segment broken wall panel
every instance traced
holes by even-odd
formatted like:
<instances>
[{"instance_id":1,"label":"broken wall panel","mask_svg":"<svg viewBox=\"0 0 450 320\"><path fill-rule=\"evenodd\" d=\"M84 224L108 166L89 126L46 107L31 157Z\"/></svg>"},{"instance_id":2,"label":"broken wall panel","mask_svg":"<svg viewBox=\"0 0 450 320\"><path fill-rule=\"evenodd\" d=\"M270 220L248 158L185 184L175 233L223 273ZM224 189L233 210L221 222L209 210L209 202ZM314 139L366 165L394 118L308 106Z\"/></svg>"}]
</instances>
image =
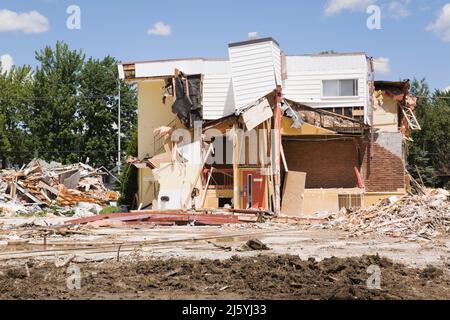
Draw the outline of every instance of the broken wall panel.
<instances>
[{"instance_id":1,"label":"broken wall panel","mask_svg":"<svg viewBox=\"0 0 450 320\"><path fill-rule=\"evenodd\" d=\"M283 191L282 208L281 212L286 215L291 216L299 216L303 215L304 207L304 196L305 191L306 179L307 174L303 172L288 171L286 174L284 186Z\"/></svg>"}]
</instances>

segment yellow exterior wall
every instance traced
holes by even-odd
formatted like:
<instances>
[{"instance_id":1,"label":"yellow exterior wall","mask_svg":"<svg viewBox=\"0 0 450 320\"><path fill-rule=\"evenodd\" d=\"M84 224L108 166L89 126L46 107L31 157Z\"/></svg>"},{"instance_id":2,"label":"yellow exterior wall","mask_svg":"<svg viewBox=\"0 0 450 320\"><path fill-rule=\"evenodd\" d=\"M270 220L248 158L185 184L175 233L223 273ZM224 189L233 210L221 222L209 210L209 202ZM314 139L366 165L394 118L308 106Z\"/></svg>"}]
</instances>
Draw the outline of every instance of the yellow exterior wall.
<instances>
[{"instance_id":1,"label":"yellow exterior wall","mask_svg":"<svg viewBox=\"0 0 450 320\"><path fill-rule=\"evenodd\" d=\"M329 212L331 213L339 211L339 195L344 194L360 194L363 192L361 190L356 188L357 189L305 189L304 198L304 216L310 216L315 213L322 212Z\"/></svg>"},{"instance_id":2,"label":"yellow exterior wall","mask_svg":"<svg viewBox=\"0 0 450 320\"><path fill-rule=\"evenodd\" d=\"M287 117L283 117L282 120L282 127L281 132L283 136L289 136L312 135L332 135L337 134L333 131L332 131L318 127L312 125L307 123L304 123L301 128L295 129L297 128L292 128L293 123L292 119L291 119Z\"/></svg>"},{"instance_id":3,"label":"yellow exterior wall","mask_svg":"<svg viewBox=\"0 0 450 320\"><path fill-rule=\"evenodd\" d=\"M400 197L404 196L406 193L406 191L398 191L400 192L392 193L366 193L364 199L364 206L367 207L371 206L381 201L389 198L393 196Z\"/></svg>"},{"instance_id":4,"label":"yellow exterior wall","mask_svg":"<svg viewBox=\"0 0 450 320\"><path fill-rule=\"evenodd\" d=\"M383 98L383 105L374 108L374 125L376 129L379 129L384 132L398 132L398 106L397 102L392 98L388 96L384 95Z\"/></svg>"},{"instance_id":5,"label":"yellow exterior wall","mask_svg":"<svg viewBox=\"0 0 450 320\"><path fill-rule=\"evenodd\" d=\"M176 115L172 113L171 108L173 102L173 98L168 98L165 105L162 101L164 81L158 81L143 82L138 82L138 151L140 159L154 155L153 136L154 138L153 132L156 128L167 125L176 119Z\"/></svg>"},{"instance_id":6,"label":"yellow exterior wall","mask_svg":"<svg viewBox=\"0 0 450 320\"><path fill-rule=\"evenodd\" d=\"M167 125L175 119L176 115L172 113L171 108L173 102L173 98L168 98L165 105L162 101L164 82L163 80L156 80L154 81L138 82L138 155L139 159L154 156L154 136L153 132L156 128ZM151 204L156 195L154 191L156 187L152 181L152 173L150 169L139 169L139 201L144 207Z\"/></svg>"}]
</instances>

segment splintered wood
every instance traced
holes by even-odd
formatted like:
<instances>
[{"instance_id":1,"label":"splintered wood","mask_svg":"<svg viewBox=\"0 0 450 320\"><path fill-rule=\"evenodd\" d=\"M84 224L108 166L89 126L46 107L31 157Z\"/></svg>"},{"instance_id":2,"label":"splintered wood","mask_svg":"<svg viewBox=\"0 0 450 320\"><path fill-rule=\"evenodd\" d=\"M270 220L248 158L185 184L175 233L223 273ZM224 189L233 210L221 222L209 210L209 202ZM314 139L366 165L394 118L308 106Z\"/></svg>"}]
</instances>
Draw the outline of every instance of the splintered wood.
<instances>
[{"instance_id":1,"label":"splintered wood","mask_svg":"<svg viewBox=\"0 0 450 320\"><path fill-rule=\"evenodd\" d=\"M0 171L0 202L5 202L13 200L18 200L23 203L32 203L40 205L49 205L53 203L62 206L75 206L81 202L102 205L107 205L109 201L116 201L119 193L110 191L104 186L102 176L103 173L85 164L77 164L64 166L58 163L48 163L38 160L34 160L26 167L18 171L12 170L8 170Z\"/></svg>"},{"instance_id":2,"label":"splintered wood","mask_svg":"<svg viewBox=\"0 0 450 320\"><path fill-rule=\"evenodd\" d=\"M446 236L450 235L450 211L449 192L441 189L435 190L425 190L425 195L419 196L405 196L399 199L393 199L384 201L377 205L357 211L349 210L344 210L327 218L329 220L317 227L328 229L335 228L348 232L352 236L362 236L370 234L377 234L394 237L401 237L411 240L431 240L439 236Z\"/></svg>"}]
</instances>

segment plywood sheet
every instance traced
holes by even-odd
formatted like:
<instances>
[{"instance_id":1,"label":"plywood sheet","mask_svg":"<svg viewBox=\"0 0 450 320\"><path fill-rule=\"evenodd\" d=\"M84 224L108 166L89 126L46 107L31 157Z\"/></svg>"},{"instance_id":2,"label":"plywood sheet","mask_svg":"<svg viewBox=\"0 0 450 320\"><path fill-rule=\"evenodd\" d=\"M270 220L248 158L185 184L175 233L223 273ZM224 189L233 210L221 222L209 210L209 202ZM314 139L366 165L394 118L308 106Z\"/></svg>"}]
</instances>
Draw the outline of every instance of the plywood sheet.
<instances>
[{"instance_id":1,"label":"plywood sheet","mask_svg":"<svg viewBox=\"0 0 450 320\"><path fill-rule=\"evenodd\" d=\"M282 213L289 216L301 216L303 213L304 197L306 178L306 173L293 171L286 172L286 175L283 196L282 203Z\"/></svg>"}]
</instances>

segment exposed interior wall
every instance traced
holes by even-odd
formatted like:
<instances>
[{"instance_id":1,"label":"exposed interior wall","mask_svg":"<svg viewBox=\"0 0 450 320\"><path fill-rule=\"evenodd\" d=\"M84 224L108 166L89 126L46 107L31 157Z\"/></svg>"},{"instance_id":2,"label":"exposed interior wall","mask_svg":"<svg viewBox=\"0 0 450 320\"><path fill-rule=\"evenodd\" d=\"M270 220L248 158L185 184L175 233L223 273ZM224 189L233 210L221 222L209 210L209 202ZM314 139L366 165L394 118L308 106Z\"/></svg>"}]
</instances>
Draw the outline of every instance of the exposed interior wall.
<instances>
[{"instance_id":1,"label":"exposed interior wall","mask_svg":"<svg viewBox=\"0 0 450 320\"><path fill-rule=\"evenodd\" d=\"M164 81L160 80L156 81L138 82L138 157L141 159L154 155L154 136L153 131L157 128L171 123L176 117L171 111L171 106L173 102L173 98L168 98L165 105L162 101ZM139 201L144 207L152 203L155 196L155 187L151 170L147 169L139 169Z\"/></svg>"},{"instance_id":2,"label":"exposed interior wall","mask_svg":"<svg viewBox=\"0 0 450 320\"><path fill-rule=\"evenodd\" d=\"M157 81L138 82L138 153L140 159L154 155L154 150L153 141L154 136L153 132L156 128L167 125L176 119L176 115L172 113L171 108L173 101L172 97L167 98L165 105L162 101L163 93L162 87L166 84L161 80Z\"/></svg>"},{"instance_id":3,"label":"exposed interior wall","mask_svg":"<svg viewBox=\"0 0 450 320\"><path fill-rule=\"evenodd\" d=\"M374 124L375 128L380 130L384 132L398 132L399 130L398 117L399 107L397 102L391 96L383 95L383 105L374 108Z\"/></svg>"},{"instance_id":4,"label":"exposed interior wall","mask_svg":"<svg viewBox=\"0 0 450 320\"><path fill-rule=\"evenodd\" d=\"M357 178L355 173L354 166L358 167L358 154L356 146L352 139L348 140L312 141L294 141L285 139L283 143L284 149L289 170L307 173L306 182L306 189L325 188L352 188L357 187Z\"/></svg>"},{"instance_id":5,"label":"exposed interior wall","mask_svg":"<svg viewBox=\"0 0 450 320\"><path fill-rule=\"evenodd\" d=\"M399 144L397 149L401 150L402 140L397 140L393 139L389 140L389 145L384 146L379 143L383 143L384 139L379 139L373 143L373 156L372 158L370 152L371 144L367 139L362 148L364 154L363 157L362 174L367 192L381 192L385 193L398 192L404 192L405 188L405 168L402 154L393 154L395 141Z\"/></svg>"},{"instance_id":6,"label":"exposed interior wall","mask_svg":"<svg viewBox=\"0 0 450 320\"><path fill-rule=\"evenodd\" d=\"M303 216L307 217L312 215L316 213L330 212L337 212L340 210L339 205L339 195L350 194L361 194L362 190L356 188L354 189L339 189L306 189L304 195L304 205Z\"/></svg>"},{"instance_id":7,"label":"exposed interior wall","mask_svg":"<svg viewBox=\"0 0 450 320\"><path fill-rule=\"evenodd\" d=\"M333 131L318 127L312 125L307 123L305 123L299 128L294 128L292 127L293 123L292 119L284 116L282 119L282 123L281 134L284 136L289 136L312 135L335 135L337 134Z\"/></svg>"},{"instance_id":8,"label":"exposed interior wall","mask_svg":"<svg viewBox=\"0 0 450 320\"><path fill-rule=\"evenodd\" d=\"M219 207L219 203L220 199L230 199L226 201L223 202L228 202L229 205L232 205L233 191L232 189L220 190L211 189L207 191L207 193L204 207L213 209Z\"/></svg>"},{"instance_id":9,"label":"exposed interior wall","mask_svg":"<svg viewBox=\"0 0 450 320\"><path fill-rule=\"evenodd\" d=\"M383 200L394 196L395 197L399 197L403 196L406 192L375 192L371 193L369 192L364 194L364 207L368 207L377 203Z\"/></svg>"}]
</instances>

